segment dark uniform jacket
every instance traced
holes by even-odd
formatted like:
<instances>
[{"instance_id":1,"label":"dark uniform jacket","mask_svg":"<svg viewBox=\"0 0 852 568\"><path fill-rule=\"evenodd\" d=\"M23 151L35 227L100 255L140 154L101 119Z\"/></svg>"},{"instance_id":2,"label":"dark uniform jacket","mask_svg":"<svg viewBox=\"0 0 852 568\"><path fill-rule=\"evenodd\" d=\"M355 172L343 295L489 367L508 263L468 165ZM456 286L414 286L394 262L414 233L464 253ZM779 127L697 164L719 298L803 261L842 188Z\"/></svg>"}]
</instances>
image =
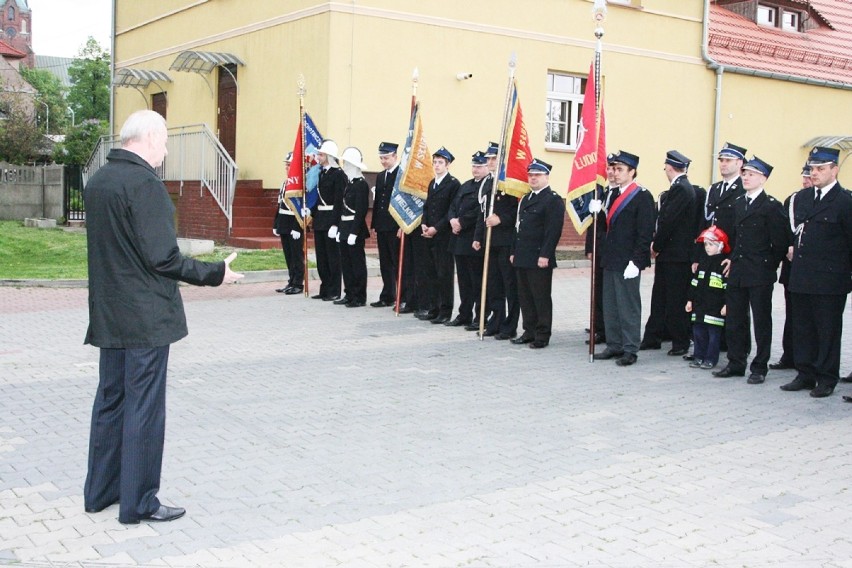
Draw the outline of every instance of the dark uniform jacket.
<instances>
[{"instance_id":1,"label":"dark uniform jacket","mask_svg":"<svg viewBox=\"0 0 852 568\"><path fill-rule=\"evenodd\" d=\"M286 183L286 179L282 184L280 191L275 215L273 221L273 228L277 231L279 235L290 237L290 232L294 230L302 232L301 226L299 224L294 213L288 209L287 205L284 201L284 190ZM287 211L283 214L281 211Z\"/></svg>"},{"instance_id":2,"label":"dark uniform jacket","mask_svg":"<svg viewBox=\"0 0 852 568\"><path fill-rule=\"evenodd\" d=\"M654 200L650 193L645 188L640 186L637 194L608 225L601 255L601 264L603 269L622 271L626 268L629 262L633 261L637 268L642 269L650 266L650 247L654 232L656 210ZM613 209L617 198L614 192L609 209Z\"/></svg>"},{"instance_id":3,"label":"dark uniform jacket","mask_svg":"<svg viewBox=\"0 0 852 568\"><path fill-rule=\"evenodd\" d=\"M377 231L392 231L395 233L399 228L398 224L389 212L389 206L392 192L399 169L399 164L390 171L385 171L378 173L376 177L375 190L371 228Z\"/></svg>"},{"instance_id":4,"label":"dark uniform jacket","mask_svg":"<svg viewBox=\"0 0 852 568\"><path fill-rule=\"evenodd\" d=\"M656 262L660 263L671 262L678 262L687 263L691 261L693 248L696 236L694 223L695 213L695 192L692 185L685 175L681 175L674 180L661 203L653 245L654 250L657 254Z\"/></svg>"},{"instance_id":5,"label":"dark uniform jacket","mask_svg":"<svg viewBox=\"0 0 852 568\"><path fill-rule=\"evenodd\" d=\"M746 287L773 284L776 280L778 267L782 259L787 252L790 241L790 230L781 203L763 191L746 210L746 199L745 195L737 199L735 210L736 215L735 224L736 243L730 255L731 263L728 286Z\"/></svg>"},{"instance_id":6,"label":"dark uniform jacket","mask_svg":"<svg viewBox=\"0 0 852 568\"><path fill-rule=\"evenodd\" d=\"M735 247L735 204L738 198L745 194L741 177L737 177L731 183L721 198L720 194L723 182L713 183L707 193L704 205L704 222L698 232L703 230L714 224L721 229L728 235L731 248Z\"/></svg>"},{"instance_id":7,"label":"dark uniform jacket","mask_svg":"<svg viewBox=\"0 0 852 568\"><path fill-rule=\"evenodd\" d=\"M852 291L852 194L842 188L838 183L814 204L815 189L811 188L801 190L794 195L794 226L801 226L801 233L796 237L788 289L792 292L806 294L846 294Z\"/></svg>"},{"instance_id":8,"label":"dark uniform jacket","mask_svg":"<svg viewBox=\"0 0 852 568\"><path fill-rule=\"evenodd\" d=\"M187 326L178 281L199 285L221 285L225 274L225 262L207 263L182 256L177 245L174 219L175 209L164 185L149 164L136 154L122 149L112 149L108 156L108 164L98 170L84 188L87 228L90 324L84 342L102 348L145 348L166 346L187 336Z\"/></svg>"},{"instance_id":9,"label":"dark uniform jacket","mask_svg":"<svg viewBox=\"0 0 852 568\"><path fill-rule=\"evenodd\" d=\"M316 205L312 208L313 227L316 232L326 231L331 227L339 224L343 193L348 181L345 173L339 167L332 167L321 169L318 186L318 199ZM334 209L324 209L328 206ZM320 206L325 207L320 210Z\"/></svg>"},{"instance_id":10,"label":"dark uniform jacket","mask_svg":"<svg viewBox=\"0 0 852 568\"><path fill-rule=\"evenodd\" d=\"M452 232L449 222L450 218L449 213L450 206L461 185L458 179L447 173L438 185L433 178L428 189L428 196L423 211L422 224L436 229L437 233L433 238L437 239L441 238L448 239Z\"/></svg>"},{"instance_id":11,"label":"dark uniform jacket","mask_svg":"<svg viewBox=\"0 0 852 568\"><path fill-rule=\"evenodd\" d=\"M495 247L507 247L512 246L518 210L518 198L498 190L496 194L493 211L500 219L500 224L492 228L490 246ZM484 218L488 216L491 206L492 196L490 178L483 188L485 192L484 209L483 214L478 217L474 240L485 246L487 229Z\"/></svg>"},{"instance_id":12,"label":"dark uniform jacket","mask_svg":"<svg viewBox=\"0 0 852 568\"><path fill-rule=\"evenodd\" d=\"M513 263L514 268L538 268L538 258L549 258L548 269L556 267L555 251L561 236L565 214L565 201L548 186L539 191L536 196L531 191L521 199L518 209L518 216L512 251L514 256Z\"/></svg>"},{"instance_id":13,"label":"dark uniform jacket","mask_svg":"<svg viewBox=\"0 0 852 568\"><path fill-rule=\"evenodd\" d=\"M699 266L693 276L687 298L694 304L691 316L693 322L724 327L724 317L720 313L725 304L725 296L726 280L723 274L722 262L726 257L721 254L710 256L705 254L698 262Z\"/></svg>"},{"instance_id":14,"label":"dark uniform jacket","mask_svg":"<svg viewBox=\"0 0 852 568\"><path fill-rule=\"evenodd\" d=\"M471 179L462 184L451 203L448 213L448 219L457 218L462 226L459 234L453 234L449 243L449 251L455 255L468 256L479 256L483 255L483 250L475 251L472 247L478 217L482 215L481 208L478 198L480 186L484 180L477 181Z\"/></svg>"},{"instance_id":15,"label":"dark uniform jacket","mask_svg":"<svg viewBox=\"0 0 852 568\"><path fill-rule=\"evenodd\" d=\"M341 212L341 219L339 228L341 245L345 243L350 234L354 234L360 239L369 238L370 233L366 223L366 216L369 204L369 188L364 178L360 177L349 181L344 191ZM349 216L354 218L348 221Z\"/></svg>"},{"instance_id":16,"label":"dark uniform jacket","mask_svg":"<svg viewBox=\"0 0 852 568\"><path fill-rule=\"evenodd\" d=\"M600 259L606 232L606 214L611 201L612 191L608 186L599 197L602 202L602 210L596 214L597 222L592 224L585 234L585 247L584 251L586 255L591 254L593 250L593 235L597 232L597 243L596 252L598 262ZM596 230L590 230L593 226Z\"/></svg>"}]
</instances>

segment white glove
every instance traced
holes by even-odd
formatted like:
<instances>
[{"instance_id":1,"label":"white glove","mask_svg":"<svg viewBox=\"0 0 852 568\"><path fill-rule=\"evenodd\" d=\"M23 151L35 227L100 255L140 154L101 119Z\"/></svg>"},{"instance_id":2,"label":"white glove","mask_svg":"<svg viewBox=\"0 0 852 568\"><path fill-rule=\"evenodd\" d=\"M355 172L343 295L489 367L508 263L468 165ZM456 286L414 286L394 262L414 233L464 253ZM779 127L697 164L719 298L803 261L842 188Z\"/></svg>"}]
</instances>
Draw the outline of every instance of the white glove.
<instances>
[{"instance_id":1,"label":"white glove","mask_svg":"<svg viewBox=\"0 0 852 568\"><path fill-rule=\"evenodd\" d=\"M273 232L274 236L279 236L279 234L277 230L278 229L273 229Z\"/></svg>"},{"instance_id":2,"label":"white glove","mask_svg":"<svg viewBox=\"0 0 852 568\"><path fill-rule=\"evenodd\" d=\"M347 239L347 244L351 246L355 244L357 239L357 235L353 234L350 234Z\"/></svg>"},{"instance_id":3,"label":"white glove","mask_svg":"<svg viewBox=\"0 0 852 568\"><path fill-rule=\"evenodd\" d=\"M340 233L336 233L334 238L337 243L341 242L340 241Z\"/></svg>"},{"instance_id":4,"label":"white glove","mask_svg":"<svg viewBox=\"0 0 852 568\"><path fill-rule=\"evenodd\" d=\"M310 209L306 207L303 207L301 210L301 215L303 218L308 217L311 215Z\"/></svg>"},{"instance_id":5,"label":"white glove","mask_svg":"<svg viewBox=\"0 0 852 568\"><path fill-rule=\"evenodd\" d=\"M588 209L590 213L595 214L602 210L602 200L593 199L589 201Z\"/></svg>"},{"instance_id":6,"label":"white glove","mask_svg":"<svg viewBox=\"0 0 852 568\"><path fill-rule=\"evenodd\" d=\"M634 261L629 261L629 262L624 271L623 275L624 279L632 279L638 277L640 273L640 271L633 262Z\"/></svg>"},{"instance_id":7,"label":"white glove","mask_svg":"<svg viewBox=\"0 0 852 568\"><path fill-rule=\"evenodd\" d=\"M329 239L334 239L338 237L338 230L337 226L331 226L328 231L327 235ZM337 239L338 241L339 243L339 239Z\"/></svg>"},{"instance_id":8,"label":"white glove","mask_svg":"<svg viewBox=\"0 0 852 568\"><path fill-rule=\"evenodd\" d=\"M297 240L300 238L301 234L299 231L293 230L290 233L293 240Z\"/></svg>"}]
</instances>

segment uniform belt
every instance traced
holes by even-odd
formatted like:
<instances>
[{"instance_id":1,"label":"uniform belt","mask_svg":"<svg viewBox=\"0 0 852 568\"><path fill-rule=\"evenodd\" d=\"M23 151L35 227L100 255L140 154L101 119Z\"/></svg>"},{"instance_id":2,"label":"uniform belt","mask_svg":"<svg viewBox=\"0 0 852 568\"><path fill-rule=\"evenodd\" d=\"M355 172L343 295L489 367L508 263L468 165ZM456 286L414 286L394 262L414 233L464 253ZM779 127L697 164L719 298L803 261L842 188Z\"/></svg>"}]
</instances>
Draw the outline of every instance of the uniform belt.
<instances>
[{"instance_id":1,"label":"uniform belt","mask_svg":"<svg viewBox=\"0 0 852 568\"><path fill-rule=\"evenodd\" d=\"M281 214L293 216L295 215L292 211L286 208L279 208L279 214Z\"/></svg>"},{"instance_id":2,"label":"uniform belt","mask_svg":"<svg viewBox=\"0 0 852 568\"><path fill-rule=\"evenodd\" d=\"M340 221L350 221L354 220L355 215L342 215L340 219L342 220Z\"/></svg>"},{"instance_id":3,"label":"uniform belt","mask_svg":"<svg viewBox=\"0 0 852 568\"><path fill-rule=\"evenodd\" d=\"M334 206L332 205L321 205L317 206L317 209L321 211L328 211L333 210Z\"/></svg>"}]
</instances>

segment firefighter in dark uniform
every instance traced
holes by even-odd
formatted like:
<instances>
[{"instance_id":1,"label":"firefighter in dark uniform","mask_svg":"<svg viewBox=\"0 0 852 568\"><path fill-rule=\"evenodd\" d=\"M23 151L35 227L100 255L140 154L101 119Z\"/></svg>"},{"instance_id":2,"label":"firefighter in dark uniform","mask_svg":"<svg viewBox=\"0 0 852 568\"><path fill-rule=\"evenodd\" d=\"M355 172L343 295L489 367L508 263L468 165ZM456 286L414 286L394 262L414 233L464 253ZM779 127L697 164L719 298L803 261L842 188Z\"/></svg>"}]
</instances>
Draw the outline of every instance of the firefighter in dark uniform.
<instances>
[{"instance_id":1,"label":"firefighter in dark uniform","mask_svg":"<svg viewBox=\"0 0 852 568\"><path fill-rule=\"evenodd\" d=\"M640 157L620 150L611 157L613 172L613 180L618 186L612 190L611 202L607 214L607 230L602 253L602 266L604 270L603 302L606 327L606 349L594 355L594 359L615 359L618 366L629 366L637 362L641 333L641 297L640 292L641 270L650 266L650 248L653 237L656 210L653 197L645 188L635 182Z\"/></svg>"},{"instance_id":2,"label":"firefighter in dark uniform","mask_svg":"<svg viewBox=\"0 0 852 568\"><path fill-rule=\"evenodd\" d=\"M348 180L343 193L339 232L341 263L344 285L344 297L333 303L351 308L363 307L366 303L367 283L367 271L364 244L370 233L366 223L366 217L369 204L369 189L362 172L368 167L363 163L361 151L354 147L347 147L341 155L342 168Z\"/></svg>"},{"instance_id":3,"label":"firefighter in dark uniform","mask_svg":"<svg viewBox=\"0 0 852 568\"><path fill-rule=\"evenodd\" d=\"M453 154L442 146L433 155L433 166L437 177L429 185L427 198L424 207L420 229L427 253L426 258L422 259L425 275L425 314L419 314L419 320L428 320L435 324L442 324L451 320L454 301L454 263L453 254L448 249L452 231L450 226L449 207L460 187L460 182L448 172L448 167L454 160Z\"/></svg>"},{"instance_id":4,"label":"firefighter in dark uniform","mask_svg":"<svg viewBox=\"0 0 852 568\"><path fill-rule=\"evenodd\" d=\"M667 353L671 356L682 356L688 352L690 340L689 329L689 315L684 309L689 292L692 273L691 264L695 239L695 227L693 223L695 207L695 192L686 174L691 160L676 150L671 150L666 155L664 170L670 184L664 199L661 198L655 234L651 247L651 256L656 259L650 311L640 349L660 349L662 337L672 337L672 347Z\"/></svg>"},{"instance_id":5,"label":"firefighter in dark uniform","mask_svg":"<svg viewBox=\"0 0 852 568\"><path fill-rule=\"evenodd\" d=\"M449 326L473 326L475 321L474 312L479 303L483 265L482 252L475 250L472 246L477 219L481 214L479 199L480 190L487 175L487 159L481 151L477 151L472 157L471 165L473 178L462 184L450 205L448 214L452 235L447 249L454 254L456 267L460 300L459 312L457 317L443 324Z\"/></svg>"},{"instance_id":6,"label":"firefighter in dark uniform","mask_svg":"<svg viewBox=\"0 0 852 568\"><path fill-rule=\"evenodd\" d=\"M728 267L728 280L726 290L726 334L728 349L726 367L712 375L722 378L745 375L750 333L748 315L750 308L753 321L756 351L750 366L749 384L764 383L768 368L772 336L772 294L779 264L787 253L790 242L789 229L782 204L764 191L764 185L773 168L761 159L754 157L743 166L742 179L746 194L738 199L735 206L735 244L729 259L724 261Z\"/></svg>"},{"instance_id":7,"label":"firefighter in dark uniform","mask_svg":"<svg viewBox=\"0 0 852 568\"><path fill-rule=\"evenodd\" d=\"M487 337L493 336L497 339L506 340L515 337L520 314L520 306L517 293L517 279L516 272L509 259L511 252L518 209L518 198L508 194L498 188L496 194L492 193L494 180L496 176L498 145L492 141L486 154L490 171L489 182L484 185L482 200L483 214L478 217L473 247L479 251L486 244L487 228L491 226L491 235L486 298L486 314L490 314L483 335ZM492 195L496 195L491 214Z\"/></svg>"},{"instance_id":8,"label":"firefighter in dark uniform","mask_svg":"<svg viewBox=\"0 0 852 568\"><path fill-rule=\"evenodd\" d=\"M794 360L798 374L795 380L780 388L790 391L809 389L811 397L820 398L831 395L839 379L840 354L843 316L848 294L852 291L852 195L837 182L839 155L839 149L817 147L812 149L808 161L813 188L804 189L795 194L790 209L793 213L792 225L795 229L789 284L793 310Z\"/></svg>"},{"instance_id":9,"label":"firefighter in dark uniform","mask_svg":"<svg viewBox=\"0 0 852 568\"><path fill-rule=\"evenodd\" d=\"M726 143L719 152L717 161L722 180L711 185L706 194L704 206L704 222L697 232L700 233L712 225L718 226L723 232L729 236L729 245L733 249L735 245L735 225L734 227L735 217L734 205L737 199L745 193L742 183L741 174L747 149L730 143ZM695 246L696 255L694 261L697 265L699 255L704 253L703 246Z\"/></svg>"},{"instance_id":10,"label":"firefighter in dark uniform","mask_svg":"<svg viewBox=\"0 0 852 568\"><path fill-rule=\"evenodd\" d=\"M317 160L321 167L318 185L318 197L316 205L312 208L313 227L315 243L317 270L321 282L319 292L311 298L332 301L340 300L341 278L340 255L338 243L338 226L343 192L347 184L347 177L337 165L338 148L335 142L325 139L318 150Z\"/></svg>"},{"instance_id":11,"label":"firefighter in dark uniform","mask_svg":"<svg viewBox=\"0 0 852 568\"><path fill-rule=\"evenodd\" d=\"M517 345L528 344L531 349L542 349L549 344L552 327L552 284L553 270L556 266L555 252L562 232L565 214L565 200L549 187L549 175L553 166L535 158L528 166L528 178L531 191L520 200L510 260L517 273L518 295L523 321L523 334L510 342Z\"/></svg>"},{"instance_id":12,"label":"firefighter in dark uniform","mask_svg":"<svg viewBox=\"0 0 852 568\"><path fill-rule=\"evenodd\" d=\"M286 177L279 191L276 213L274 220L273 233L280 238L283 252L288 270L288 281L285 287L276 289L277 292L289 295L299 294L303 292L304 278L303 231L293 211L289 209L285 199L285 190L287 183ZM289 152L284 161L286 173L288 172L292 158L292 152Z\"/></svg>"},{"instance_id":13,"label":"firefighter in dark uniform","mask_svg":"<svg viewBox=\"0 0 852 568\"><path fill-rule=\"evenodd\" d=\"M389 212L389 208L391 196L399 170L397 155L398 144L387 142L381 142L378 148L379 159L384 169L376 178L374 199L371 223L371 227L376 233L376 240L378 251L380 271L383 285L378 300L369 304L373 307L394 306L396 298L396 288L399 247L399 240L397 236L399 228L396 222Z\"/></svg>"},{"instance_id":14,"label":"firefighter in dark uniform","mask_svg":"<svg viewBox=\"0 0 852 568\"><path fill-rule=\"evenodd\" d=\"M585 243L585 254L587 259L592 260L593 248L595 253L596 266L595 273L595 290L594 317L595 344L605 343L605 326L603 312L603 269L601 263L601 253L606 232L606 214L612 199L613 189L617 187L613 179L613 164L611 160L614 154L610 154L606 157L608 161L607 168L608 187L593 201L599 202L594 205L590 204L590 212L596 217L595 230L586 232ZM593 246L593 239L596 235L596 246ZM592 330L586 329L587 334ZM586 344L591 343L588 338Z\"/></svg>"}]
</instances>

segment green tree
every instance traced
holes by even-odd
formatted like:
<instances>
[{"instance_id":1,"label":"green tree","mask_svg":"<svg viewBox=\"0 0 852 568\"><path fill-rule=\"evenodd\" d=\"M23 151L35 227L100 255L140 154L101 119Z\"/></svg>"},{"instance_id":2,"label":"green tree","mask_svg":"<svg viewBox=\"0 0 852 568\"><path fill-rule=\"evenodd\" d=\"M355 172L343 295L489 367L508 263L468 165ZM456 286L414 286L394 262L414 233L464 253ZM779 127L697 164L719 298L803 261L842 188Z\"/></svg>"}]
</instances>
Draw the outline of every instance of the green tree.
<instances>
[{"instance_id":1,"label":"green tree","mask_svg":"<svg viewBox=\"0 0 852 568\"><path fill-rule=\"evenodd\" d=\"M15 164L23 164L42 160L49 151L47 142L40 129L35 124L31 117L15 102L7 98L0 98L0 112L3 118L0 122L0 160Z\"/></svg>"},{"instance_id":2,"label":"green tree","mask_svg":"<svg viewBox=\"0 0 852 568\"><path fill-rule=\"evenodd\" d=\"M90 119L109 120L110 88L110 54L103 49L91 35L80 51L77 60L68 68L72 86L69 91L67 99L69 105L74 110L77 121L82 122Z\"/></svg>"},{"instance_id":3,"label":"green tree","mask_svg":"<svg viewBox=\"0 0 852 568\"><path fill-rule=\"evenodd\" d=\"M91 119L69 128L66 133L65 142L55 145L53 158L57 163L66 164L82 165L86 164L100 137L107 134L109 129L109 122Z\"/></svg>"},{"instance_id":4,"label":"green tree","mask_svg":"<svg viewBox=\"0 0 852 568\"><path fill-rule=\"evenodd\" d=\"M20 73L23 78L38 91L38 99L46 104L49 109L49 115L50 133L63 133L68 122L68 106L65 100L65 90L56 76L45 69L35 69L20 67ZM48 122L48 112L44 105L36 101L34 105L37 116L37 123L46 126Z\"/></svg>"}]
</instances>

